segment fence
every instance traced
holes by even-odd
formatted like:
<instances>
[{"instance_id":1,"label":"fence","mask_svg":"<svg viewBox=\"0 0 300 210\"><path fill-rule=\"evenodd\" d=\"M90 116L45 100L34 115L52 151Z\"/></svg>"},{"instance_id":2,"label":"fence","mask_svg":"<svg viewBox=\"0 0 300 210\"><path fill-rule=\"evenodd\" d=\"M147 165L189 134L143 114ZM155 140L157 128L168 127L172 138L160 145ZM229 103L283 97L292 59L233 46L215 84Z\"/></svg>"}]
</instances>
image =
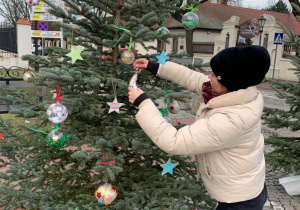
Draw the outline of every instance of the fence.
<instances>
[{"instance_id":1,"label":"fence","mask_svg":"<svg viewBox=\"0 0 300 210\"><path fill-rule=\"evenodd\" d=\"M5 23L0 23L0 57L17 57L17 32L16 27L9 23L3 22Z\"/></svg>"}]
</instances>

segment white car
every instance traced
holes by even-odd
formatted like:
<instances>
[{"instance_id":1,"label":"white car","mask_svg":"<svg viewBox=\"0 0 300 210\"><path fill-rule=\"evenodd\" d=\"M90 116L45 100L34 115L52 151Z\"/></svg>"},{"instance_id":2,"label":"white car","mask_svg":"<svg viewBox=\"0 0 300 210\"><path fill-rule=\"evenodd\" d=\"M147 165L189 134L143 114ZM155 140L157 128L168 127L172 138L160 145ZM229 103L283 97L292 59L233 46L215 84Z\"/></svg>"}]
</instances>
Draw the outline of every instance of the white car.
<instances>
[{"instance_id":1,"label":"white car","mask_svg":"<svg viewBox=\"0 0 300 210\"><path fill-rule=\"evenodd\" d=\"M35 44L32 44L31 48L33 55L35 52ZM37 45L38 49L39 54L42 50L42 47L39 45Z\"/></svg>"}]
</instances>

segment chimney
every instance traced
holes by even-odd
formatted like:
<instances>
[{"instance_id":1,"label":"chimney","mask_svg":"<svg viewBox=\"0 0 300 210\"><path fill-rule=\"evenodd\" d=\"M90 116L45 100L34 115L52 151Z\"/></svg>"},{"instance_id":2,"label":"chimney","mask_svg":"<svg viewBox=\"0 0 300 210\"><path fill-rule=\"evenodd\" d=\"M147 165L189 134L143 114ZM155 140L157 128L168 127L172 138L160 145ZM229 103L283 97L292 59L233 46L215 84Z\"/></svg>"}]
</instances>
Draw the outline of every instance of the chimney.
<instances>
[{"instance_id":1,"label":"chimney","mask_svg":"<svg viewBox=\"0 0 300 210\"><path fill-rule=\"evenodd\" d=\"M220 0L220 4L225 5L227 5L227 1L229 0Z\"/></svg>"}]
</instances>

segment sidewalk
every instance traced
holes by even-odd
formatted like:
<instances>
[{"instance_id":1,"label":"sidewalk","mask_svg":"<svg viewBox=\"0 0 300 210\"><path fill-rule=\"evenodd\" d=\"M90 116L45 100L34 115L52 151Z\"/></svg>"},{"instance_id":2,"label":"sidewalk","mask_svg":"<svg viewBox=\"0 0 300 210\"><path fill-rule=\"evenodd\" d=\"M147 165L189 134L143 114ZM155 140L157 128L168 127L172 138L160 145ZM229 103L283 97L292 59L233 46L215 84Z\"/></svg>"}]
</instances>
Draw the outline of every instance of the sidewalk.
<instances>
[{"instance_id":1,"label":"sidewalk","mask_svg":"<svg viewBox=\"0 0 300 210\"><path fill-rule=\"evenodd\" d=\"M279 178L282 178L282 171L272 171L270 167L266 167L266 181L268 192L268 199L263 210L300 210L300 195L294 196L290 196L285 190L283 186L279 184ZM262 94L264 98L265 104L266 107L283 109L285 110L289 108L285 103L284 100L280 99L276 96L276 93L268 83L263 83L257 86L259 90ZM185 124L189 125L195 121L195 115L191 114L190 110L180 110L179 112L171 116L174 120L175 126L179 121L181 124ZM266 125L262 125L262 132L266 138L275 130L268 128ZM295 134L286 129L286 130L279 131L281 135L295 135ZM270 149L270 147L266 146L265 150L267 153ZM297 136L300 135L300 133L297 133ZM279 132L278 130L274 132Z\"/></svg>"}]
</instances>

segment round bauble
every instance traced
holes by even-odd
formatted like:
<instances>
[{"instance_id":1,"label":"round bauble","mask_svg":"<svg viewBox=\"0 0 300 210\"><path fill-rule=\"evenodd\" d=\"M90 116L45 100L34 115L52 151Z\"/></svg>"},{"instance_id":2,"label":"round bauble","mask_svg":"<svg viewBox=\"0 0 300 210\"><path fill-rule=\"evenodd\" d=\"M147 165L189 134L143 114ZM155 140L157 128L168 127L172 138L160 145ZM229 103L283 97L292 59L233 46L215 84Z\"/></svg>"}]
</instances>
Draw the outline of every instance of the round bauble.
<instances>
[{"instance_id":1,"label":"round bauble","mask_svg":"<svg viewBox=\"0 0 300 210\"><path fill-rule=\"evenodd\" d=\"M60 128L54 128L48 135L48 140L50 144L51 145L55 147L59 147L59 148L63 146L66 142L66 138Z\"/></svg>"},{"instance_id":2,"label":"round bauble","mask_svg":"<svg viewBox=\"0 0 300 210\"><path fill-rule=\"evenodd\" d=\"M187 12L187 13L183 15L182 20L183 27L188 30L192 30L193 29L197 26L199 22L199 18L198 17L195 13L191 12Z\"/></svg>"},{"instance_id":3,"label":"round bauble","mask_svg":"<svg viewBox=\"0 0 300 210\"><path fill-rule=\"evenodd\" d=\"M170 103L168 111L173 114L175 114L180 111L180 102L175 100L174 99L172 103Z\"/></svg>"},{"instance_id":4,"label":"round bauble","mask_svg":"<svg viewBox=\"0 0 300 210\"><path fill-rule=\"evenodd\" d=\"M40 0L25 0L27 4L31 5L32 6L38 5L40 2Z\"/></svg>"},{"instance_id":5,"label":"round bauble","mask_svg":"<svg viewBox=\"0 0 300 210\"><path fill-rule=\"evenodd\" d=\"M67 118L68 114L67 108L63 105L58 102L51 104L48 108L46 114L49 120L50 121L54 123L60 123L64 121Z\"/></svg>"},{"instance_id":6,"label":"round bauble","mask_svg":"<svg viewBox=\"0 0 300 210\"><path fill-rule=\"evenodd\" d=\"M125 64L132 64L134 62L135 58L135 56L133 52L131 51L124 51L121 55L121 61Z\"/></svg>"},{"instance_id":7,"label":"round bauble","mask_svg":"<svg viewBox=\"0 0 300 210\"><path fill-rule=\"evenodd\" d=\"M116 188L112 185L107 183L104 183L99 186L99 187L95 192L95 196L100 204L109 205L117 196Z\"/></svg>"},{"instance_id":8,"label":"round bauble","mask_svg":"<svg viewBox=\"0 0 300 210\"><path fill-rule=\"evenodd\" d=\"M34 78L34 74L28 71L26 71L23 75L23 79L24 81L30 83L28 82L32 82L32 80L30 79Z\"/></svg>"},{"instance_id":9,"label":"round bauble","mask_svg":"<svg viewBox=\"0 0 300 210\"><path fill-rule=\"evenodd\" d=\"M156 34L158 35L162 35L170 33L169 32L169 30L165 27L161 27L157 30Z\"/></svg>"}]
</instances>

